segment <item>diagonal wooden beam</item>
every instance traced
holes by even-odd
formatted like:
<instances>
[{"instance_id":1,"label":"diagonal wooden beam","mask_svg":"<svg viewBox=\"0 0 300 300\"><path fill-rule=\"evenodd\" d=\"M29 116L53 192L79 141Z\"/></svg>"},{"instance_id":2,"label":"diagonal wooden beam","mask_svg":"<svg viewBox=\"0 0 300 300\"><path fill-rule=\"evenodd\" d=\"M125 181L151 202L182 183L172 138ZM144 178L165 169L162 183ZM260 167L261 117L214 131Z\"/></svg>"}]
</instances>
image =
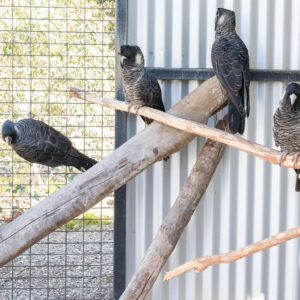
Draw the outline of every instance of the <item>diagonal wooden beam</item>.
<instances>
[{"instance_id":1,"label":"diagonal wooden beam","mask_svg":"<svg viewBox=\"0 0 300 300\"><path fill-rule=\"evenodd\" d=\"M146 168L169 154L179 150L196 136L159 123L154 122L143 130L85 173L79 175L70 183L45 199L10 223L0 226L0 266L4 265L50 233L70 220L89 209L112 192L126 183ZM212 114L225 104L227 99L216 78L211 78L202 84L173 107L169 113L183 118L205 123Z\"/></svg>"}]
</instances>

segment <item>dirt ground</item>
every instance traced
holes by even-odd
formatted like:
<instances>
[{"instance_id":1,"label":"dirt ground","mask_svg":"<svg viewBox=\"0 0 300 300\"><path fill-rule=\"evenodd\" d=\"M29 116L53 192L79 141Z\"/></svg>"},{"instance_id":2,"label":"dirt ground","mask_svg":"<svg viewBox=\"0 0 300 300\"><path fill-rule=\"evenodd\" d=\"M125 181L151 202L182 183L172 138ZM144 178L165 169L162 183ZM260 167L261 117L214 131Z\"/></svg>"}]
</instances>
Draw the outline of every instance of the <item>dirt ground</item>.
<instances>
[{"instance_id":1,"label":"dirt ground","mask_svg":"<svg viewBox=\"0 0 300 300\"><path fill-rule=\"evenodd\" d=\"M113 224L107 225L88 226L90 227L76 231L58 231L54 232L20 256L11 263L0 269L0 300L17 300L70 299L74 300L95 299L101 299L105 300L113 298Z\"/></svg>"}]
</instances>

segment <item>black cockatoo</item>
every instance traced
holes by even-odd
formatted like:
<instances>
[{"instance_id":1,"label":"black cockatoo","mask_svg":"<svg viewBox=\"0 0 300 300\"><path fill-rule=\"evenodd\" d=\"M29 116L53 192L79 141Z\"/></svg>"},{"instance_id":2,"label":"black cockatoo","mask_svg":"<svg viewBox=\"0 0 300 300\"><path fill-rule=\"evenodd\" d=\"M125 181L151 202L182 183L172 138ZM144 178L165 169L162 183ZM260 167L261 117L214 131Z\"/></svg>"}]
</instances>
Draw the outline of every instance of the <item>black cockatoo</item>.
<instances>
[{"instance_id":1,"label":"black cockatoo","mask_svg":"<svg viewBox=\"0 0 300 300\"><path fill-rule=\"evenodd\" d=\"M211 56L213 68L216 76L225 90L227 91L229 99L228 108L229 128L232 133L238 133L243 134L245 126L245 117L248 117L250 112L250 105L249 88L250 84L249 71L249 57L247 48L235 31L235 12L222 8L218 8L215 21L215 32L216 30L215 40L212 49Z\"/></svg>"},{"instance_id":2,"label":"black cockatoo","mask_svg":"<svg viewBox=\"0 0 300 300\"><path fill-rule=\"evenodd\" d=\"M163 111L165 111L164 105L162 99L161 93L161 89L157 80L155 77L148 73L144 66L144 57L141 49L137 46L123 45L120 50L121 60L121 71L123 83L123 88L126 102L137 107L146 106ZM143 117L142 118L146 124L150 124L153 120Z\"/></svg>"},{"instance_id":3,"label":"black cockatoo","mask_svg":"<svg viewBox=\"0 0 300 300\"><path fill-rule=\"evenodd\" d=\"M156 78L147 72L144 65L144 58L143 54L141 50L138 46L122 45L120 49L120 53L121 57L120 61L121 65L121 71L123 83L123 89L125 97L125 102L138 108L144 106L146 106L163 111L164 113L165 109L162 99L161 90L159 83ZM154 120L141 116L146 124L149 124ZM165 157L164 160L168 160L169 157Z\"/></svg>"},{"instance_id":4,"label":"black cockatoo","mask_svg":"<svg viewBox=\"0 0 300 300\"><path fill-rule=\"evenodd\" d=\"M36 163L51 167L55 167L64 165L67 166L72 166L82 171L84 171L92 167L97 161L88 157L73 147L71 141L65 136L53 128L41 121L30 119L23 119L15 123L8 120L3 123L2 130L2 137L4 141L14 149L19 156L32 163Z\"/></svg>"},{"instance_id":5,"label":"black cockatoo","mask_svg":"<svg viewBox=\"0 0 300 300\"><path fill-rule=\"evenodd\" d=\"M300 154L300 85L296 83L290 83L286 88L285 92L282 99L279 104L279 106L273 116L273 134L276 146L279 146L283 152L282 159L283 161L287 154L294 154L295 158L295 164ZM295 189L298 193L300 190L300 170L295 170L297 175Z\"/></svg>"}]
</instances>

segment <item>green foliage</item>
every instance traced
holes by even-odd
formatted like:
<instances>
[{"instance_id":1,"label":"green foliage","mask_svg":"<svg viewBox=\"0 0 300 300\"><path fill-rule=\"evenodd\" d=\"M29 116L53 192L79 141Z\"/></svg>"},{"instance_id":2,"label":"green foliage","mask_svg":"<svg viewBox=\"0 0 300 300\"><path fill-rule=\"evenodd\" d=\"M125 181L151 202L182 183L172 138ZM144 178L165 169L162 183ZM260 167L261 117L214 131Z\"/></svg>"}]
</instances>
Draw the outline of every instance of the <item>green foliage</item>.
<instances>
[{"instance_id":1,"label":"green foliage","mask_svg":"<svg viewBox=\"0 0 300 300\"><path fill-rule=\"evenodd\" d=\"M100 5L104 5L106 7L114 7L115 1L116 0L96 0L94 1L89 1L89 3L94 2L95 2Z\"/></svg>"},{"instance_id":2,"label":"green foliage","mask_svg":"<svg viewBox=\"0 0 300 300\"><path fill-rule=\"evenodd\" d=\"M102 218L98 218L100 217L96 215L91 213L86 213L78 219L74 219L68 222L65 226L67 230L77 230L88 227L95 226L108 225L112 223L112 219L111 218L107 216L103 216Z\"/></svg>"},{"instance_id":3,"label":"green foliage","mask_svg":"<svg viewBox=\"0 0 300 300\"><path fill-rule=\"evenodd\" d=\"M0 77L0 102L6 104L0 106L0 127L5 119L17 120L30 116L46 122L68 136L76 147L95 159L100 160L107 154L114 149L114 111L93 104L85 103L80 100L69 98L68 91L71 86L93 91L104 96L110 97L114 96L114 78L115 56L114 46L115 30L115 0L109 0L25 0L14 2L14 6L10 6L11 1L0 1L0 64L1 68ZM13 203L15 198L19 197L23 202L19 206L28 208L48 195L56 191L73 179L79 172L68 166L51 169L43 166L29 164L16 155L4 142L0 141L0 197L2 197L0 204ZM83 220L74 220L74 226ZM93 222L97 222L94 217ZM87 224L91 221L86 220Z\"/></svg>"}]
</instances>

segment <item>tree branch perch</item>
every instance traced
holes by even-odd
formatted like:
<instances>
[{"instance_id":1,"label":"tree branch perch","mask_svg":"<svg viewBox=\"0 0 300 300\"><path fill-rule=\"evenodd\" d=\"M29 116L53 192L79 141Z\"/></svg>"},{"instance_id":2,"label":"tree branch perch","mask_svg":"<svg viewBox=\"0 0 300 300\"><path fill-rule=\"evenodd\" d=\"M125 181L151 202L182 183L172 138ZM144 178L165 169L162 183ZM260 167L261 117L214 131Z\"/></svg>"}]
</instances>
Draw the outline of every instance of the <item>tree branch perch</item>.
<instances>
[{"instance_id":1,"label":"tree branch perch","mask_svg":"<svg viewBox=\"0 0 300 300\"><path fill-rule=\"evenodd\" d=\"M286 242L292 239L294 239L300 236L300 227L296 227L296 228L285 231L286 232L279 233L268 238L248 246L239 250L232 251L227 253L221 254L205 257L201 257L194 260L188 262L178 267L167 273L164 277L164 281L170 280L187 272L193 270L200 272L204 271L207 267L212 266L219 264L225 264L234 262L245 257L250 256L258 252L263 251Z\"/></svg>"},{"instance_id":2,"label":"tree branch perch","mask_svg":"<svg viewBox=\"0 0 300 300\"><path fill-rule=\"evenodd\" d=\"M207 125L184 119L178 115L171 115L167 113L147 107L141 107L138 111L138 115L144 116L174 128L197 135L208 138L215 141L223 143L252 155L260 158L270 163L280 165L283 167L300 169L300 160L295 164L293 155L288 155L285 160L281 162L282 152L276 150L248 140L239 135L235 135L219 130L215 128L211 128ZM112 108L118 110L128 112L129 106L125 102L102 97L74 88L70 88L70 96ZM136 113L133 108L129 112Z\"/></svg>"}]
</instances>

